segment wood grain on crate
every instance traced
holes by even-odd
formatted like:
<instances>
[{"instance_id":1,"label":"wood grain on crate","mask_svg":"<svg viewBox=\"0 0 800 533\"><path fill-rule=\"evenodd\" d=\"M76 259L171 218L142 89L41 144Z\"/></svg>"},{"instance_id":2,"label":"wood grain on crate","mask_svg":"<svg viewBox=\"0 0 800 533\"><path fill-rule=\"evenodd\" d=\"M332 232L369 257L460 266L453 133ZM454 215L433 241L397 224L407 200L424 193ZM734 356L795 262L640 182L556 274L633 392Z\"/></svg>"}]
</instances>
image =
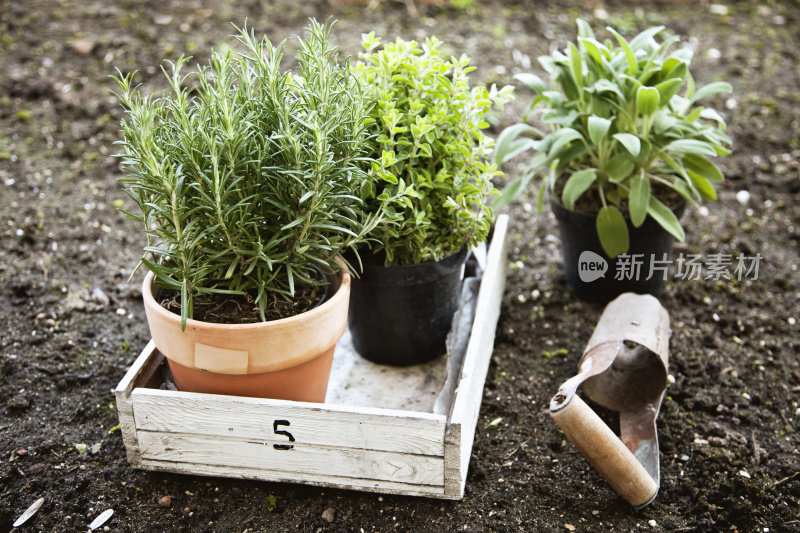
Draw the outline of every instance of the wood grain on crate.
<instances>
[{"instance_id":1,"label":"wood grain on crate","mask_svg":"<svg viewBox=\"0 0 800 533\"><path fill-rule=\"evenodd\" d=\"M221 466L236 468L258 465L275 472L310 474L362 479L367 478L379 481L393 481L429 485L442 485L444 464L441 456L430 456L352 448L343 448L309 444L298 440L292 449L275 449L273 443L235 438L211 438L207 435L166 433L139 432L139 445L143 459Z\"/></svg>"},{"instance_id":2,"label":"wood grain on crate","mask_svg":"<svg viewBox=\"0 0 800 533\"><path fill-rule=\"evenodd\" d=\"M293 482L390 493L457 499L463 496L467 470L505 282L507 216L498 217L477 300L475 316L450 415L353 405L319 404L159 390L162 356L150 342L115 390L123 437L130 463L139 468L180 473Z\"/></svg>"},{"instance_id":3,"label":"wood grain on crate","mask_svg":"<svg viewBox=\"0 0 800 533\"><path fill-rule=\"evenodd\" d=\"M148 389L137 389L132 392L137 428L141 431L191 433L256 440L286 445L287 438L277 433L272 425L274 420L291 420L291 435L306 444L388 451L421 455L443 456L443 443L441 437L445 430L446 417L442 415L348 406L331 406L323 404L270 400L267 410L264 399L210 395L198 400L198 394Z\"/></svg>"},{"instance_id":4,"label":"wood grain on crate","mask_svg":"<svg viewBox=\"0 0 800 533\"><path fill-rule=\"evenodd\" d=\"M505 289L507 245L506 235L508 223L508 216L499 216L495 228L495 236L489 249L486 269L480 287L472 331L465 356L445 439L445 497L459 498L463 496L467 473L486 375L493 350L496 326L499 316L502 296Z\"/></svg>"},{"instance_id":5,"label":"wood grain on crate","mask_svg":"<svg viewBox=\"0 0 800 533\"><path fill-rule=\"evenodd\" d=\"M137 431L134 416L131 394L135 387L146 387L154 384L154 380L158 377L158 370L164 356L157 352L151 339L115 389L115 396L123 441L129 462L134 466L140 466L141 456L139 451Z\"/></svg>"},{"instance_id":6,"label":"wood grain on crate","mask_svg":"<svg viewBox=\"0 0 800 533\"><path fill-rule=\"evenodd\" d=\"M363 479L346 477L339 477L322 474L314 474L290 473L269 470L264 468L244 467L233 468L228 466L200 465L189 463L173 463L162 461L143 460L141 467L149 470L176 473L278 482L300 483L304 484L392 494L444 498L443 485L427 485L389 481L379 481L368 478Z\"/></svg>"}]
</instances>

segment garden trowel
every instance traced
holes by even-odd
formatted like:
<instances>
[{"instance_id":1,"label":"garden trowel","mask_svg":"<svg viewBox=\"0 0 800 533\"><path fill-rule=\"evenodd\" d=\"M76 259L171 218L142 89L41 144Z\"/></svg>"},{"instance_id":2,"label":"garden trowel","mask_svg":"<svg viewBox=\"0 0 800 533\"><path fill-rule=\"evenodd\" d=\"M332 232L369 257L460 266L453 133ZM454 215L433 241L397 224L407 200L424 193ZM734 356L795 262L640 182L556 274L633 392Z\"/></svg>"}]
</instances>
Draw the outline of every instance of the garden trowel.
<instances>
[{"instance_id":1,"label":"garden trowel","mask_svg":"<svg viewBox=\"0 0 800 533\"><path fill-rule=\"evenodd\" d=\"M668 350L670 331L668 313L654 296L624 293L607 305L579 362L578 374L564 382L550 402L550 414L570 440L617 492L633 506L640 507L649 504L656 496L660 484L658 443L656 421L668 380ZM587 397L596 403L619 413L620 437L616 435L590 407L576 394L581 383Z\"/></svg>"}]
</instances>

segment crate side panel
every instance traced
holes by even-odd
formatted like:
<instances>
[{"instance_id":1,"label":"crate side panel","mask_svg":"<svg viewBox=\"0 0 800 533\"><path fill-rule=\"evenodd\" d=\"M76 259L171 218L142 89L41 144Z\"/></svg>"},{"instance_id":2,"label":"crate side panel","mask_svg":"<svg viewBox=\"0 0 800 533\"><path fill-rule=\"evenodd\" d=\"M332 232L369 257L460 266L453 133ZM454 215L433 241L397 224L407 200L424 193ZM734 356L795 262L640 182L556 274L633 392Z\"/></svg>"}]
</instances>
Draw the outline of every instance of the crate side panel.
<instances>
[{"instance_id":1,"label":"crate side panel","mask_svg":"<svg viewBox=\"0 0 800 533\"><path fill-rule=\"evenodd\" d=\"M327 406L251 398L242 398L218 395L200 395L175 391L136 389L132 395L136 426L140 430L211 435L286 444L288 432L298 443L435 456L442 456L446 420L444 416L409 412Z\"/></svg>"},{"instance_id":2,"label":"crate side panel","mask_svg":"<svg viewBox=\"0 0 800 533\"><path fill-rule=\"evenodd\" d=\"M477 304L473 330L470 338L449 422L451 428L459 428L450 436L451 442L446 448L446 463L454 466L457 460L459 476L449 475L451 482L450 493L462 492L466 478L483 391L486 375L493 350L496 326L499 317L506 276L507 239L508 216L499 216L495 229L495 236L489 251L486 271L482 281ZM456 491L454 484L457 480L461 488ZM457 436L461 442L457 445L454 440Z\"/></svg>"},{"instance_id":3,"label":"crate side panel","mask_svg":"<svg viewBox=\"0 0 800 533\"><path fill-rule=\"evenodd\" d=\"M119 425L128 461L133 465L138 465L141 460L134 417L132 405L129 398L126 398L123 394L119 392L115 394L116 398L116 406L118 414Z\"/></svg>"},{"instance_id":4,"label":"crate side panel","mask_svg":"<svg viewBox=\"0 0 800 533\"><path fill-rule=\"evenodd\" d=\"M199 435L138 431L139 443L142 459L146 459L214 465L235 468L260 468L284 473L288 476L295 474L333 476L439 486L443 485L444 474L443 457L405 454L348 448L335 448L295 443L276 446L293 446L289 449L276 448L273 443L250 439L246 440Z\"/></svg>"},{"instance_id":5,"label":"crate side panel","mask_svg":"<svg viewBox=\"0 0 800 533\"><path fill-rule=\"evenodd\" d=\"M131 464L137 465L141 459L138 443L131 393L135 386L152 380L161 362L162 357L156 350L152 339L138 356L114 391L120 428L128 459Z\"/></svg>"},{"instance_id":6,"label":"crate side panel","mask_svg":"<svg viewBox=\"0 0 800 533\"><path fill-rule=\"evenodd\" d=\"M247 479L276 482L300 483L312 485L391 494L434 497L439 498L444 498L444 488L440 485L425 485L386 481L377 481L373 479L351 478L316 474L312 475L295 473L289 474L282 472L265 469L241 467L232 467L194 463L176 462L146 459L141 462L140 468L148 470L194 475Z\"/></svg>"},{"instance_id":7,"label":"crate side panel","mask_svg":"<svg viewBox=\"0 0 800 533\"><path fill-rule=\"evenodd\" d=\"M150 381L153 377L159 366L163 357L156 349L154 343L151 339L128 370L115 389L115 393L125 397L129 396L133 389L138 386L143 386L145 382Z\"/></svg>"},{"instance_id":8,"label":"crate side panel","mask_svg":"<svg viewBox=\"0 0 800 533\"><path fill-rule=\"evenodd\" d=\"M463 438L461 434L461 426L458 424L451 424L448 429L445 439L444 474L445 491L443 497L450 499L463 499L466 480L466 471L462 469L462 457L464 454L471 455L471 448L467 450L462 449L463 442Z\"/></svg>"}]
</instances>

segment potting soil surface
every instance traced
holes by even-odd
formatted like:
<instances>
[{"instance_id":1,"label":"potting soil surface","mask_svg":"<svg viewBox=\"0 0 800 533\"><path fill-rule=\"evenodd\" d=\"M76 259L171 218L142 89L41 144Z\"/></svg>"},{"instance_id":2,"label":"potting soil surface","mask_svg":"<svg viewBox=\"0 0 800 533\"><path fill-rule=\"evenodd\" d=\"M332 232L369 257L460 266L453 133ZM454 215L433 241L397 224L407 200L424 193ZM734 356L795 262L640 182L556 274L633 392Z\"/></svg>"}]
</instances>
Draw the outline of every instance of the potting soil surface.
<instances>
[{"instance_id":1,"label":"potting soil surface","mask_svg":"<svg viewBox=\"0 0 800 533\"><path fill-rule=\"evenodd\" d=\"M800 11L796 2L628 2L443 0L437 3L372 1L372 8L324 0L164 1L0 1L0 440L0 532L7 531L31 504L44 497L42 507L22 526L21 531L82 531L106 509L114 512L99 530L136 531L454 532L459 531L800 531L800 362L800 285L798 281L800 209ZM159 62L188 54L205 63L211 47L222 50L233 45L231 22L247 25L276 41L300 33L311 17L339 20L332 33L345 54L358 53L361 32L420 39L436 34L454 55L469 54L475 64L474 83L518 84L517 100L492 118L492 136L521 118L531 94L511 77L528 70L544 76L536 57L575 39L575 17L585 18L605 40L609 24L629 37L649 26L662 23L696 53L691 68L698 86L721 79L732 83L735 92L706 101L723 115L734 143L732 156L718 161L727 179L718 189L720 201L688 209L682 220L688 237L674 251L703 268L689 272L686 262L673 265L660 299L671 317L670 374L672 378L659 418L661 488L655 503L637 511L628 506L578 453L550 419L546 408L558 385L571 375L603 307L576 300L565 286L554 219L547 209L537 214L534 188L506 210L511 216L508 280L477 428L464 500L448 501L273 483L144 472L128 466L111 391L149 338L139 291L142 271L126 281L145 243L138 224L119 212L135 208L116 180L125 174L115 157L122 110L112 93L111 73L135 71L148 92L166 88ZM505 169L512 178L522 171L516 163ZM597 410L614 427L614 414ZM734 270L741 255L745 270Z\"/></svg>"}]
</instances>

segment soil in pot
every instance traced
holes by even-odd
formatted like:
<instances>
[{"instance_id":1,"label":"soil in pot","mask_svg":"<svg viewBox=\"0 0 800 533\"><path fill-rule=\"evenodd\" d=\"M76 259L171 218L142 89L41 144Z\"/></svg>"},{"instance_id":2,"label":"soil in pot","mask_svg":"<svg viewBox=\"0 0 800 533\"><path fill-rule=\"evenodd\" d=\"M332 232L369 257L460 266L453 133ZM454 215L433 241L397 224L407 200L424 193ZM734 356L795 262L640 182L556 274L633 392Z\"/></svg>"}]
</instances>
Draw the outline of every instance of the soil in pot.
<instances>
[{"instance_id":1,"label":"soil in pot","mask_svg":"<svg viewBox=\"0 0 800 533\"><path fill-rule=\"evenodd\" d=\"M548 192L550 204L559 226L561 241L564 272L568 286L575 295L582 300L605 303L625 292L644 294L655 294L664 286L672 259L673 236L661 227L652 217L648 216L640 227L636 228L626 215L630 241L630 247L627 254L622 254L612 259L605 254L600 243L596 228L596 212L585 212L581 209L591 209L591 204L576 204L576 211L569 211ZM687 204L680 199L668 203L677 217L681 216Z\"/></svg>"},{"instance_id":2,"label":"soil in pot","mask_svg":"<svg viewBox=\"0 0 800 533\"><path fill-rule=\"evenodd\" d=\"M465 263L468 251L466 248L437 262L428 262L419 264L385 267L383 254L361 253L364 270L360 278L353 280L348 322L356 351L368 360L381 364L404 366L422 363L433 360L446 352L445 341L451 326L452 317L458 306Z\"/></svg>"},{"instance_id":3,"label":"soil in pot","mask_svg":"<svg viewBox=\"0 0 800 533\"><path fill-rule=\"evenodd\" d=\"M257 323L261 320L254 294L237 295L219 294L212 294L194 298L193 305L194 319L205 322L232 324ZM295 296L289 300L277 295L269 299L265 311L266 320L275 320L292 316L308 311L322 304L327 297L328 284L318 285L295 285ZM158 303L167 310L177 314L181 312L180 292L172 289L161 289L158 293ZM324 282L324 278L320 272L319 276Z\"/></svg>"},{"instance_id":4,"label":"soil in pot","mask_svg":"<svg viewBox=\"0 0 800 533\"><path fill-rule=\"evenodd\" d=\"M166 356L177 387L184 391L262 397L297 401L324 402L335 345L345 330L351 278L344 272L339 276L329 276L330 296L320 305L308 311L290 317L263 322L236 324L222 324L189 319L183 331L180 316L165 309L156 300L153 294L153 273L147 274L143 286L144 301L150 331L157 348Z\"/></svg>"}]
</instances>

